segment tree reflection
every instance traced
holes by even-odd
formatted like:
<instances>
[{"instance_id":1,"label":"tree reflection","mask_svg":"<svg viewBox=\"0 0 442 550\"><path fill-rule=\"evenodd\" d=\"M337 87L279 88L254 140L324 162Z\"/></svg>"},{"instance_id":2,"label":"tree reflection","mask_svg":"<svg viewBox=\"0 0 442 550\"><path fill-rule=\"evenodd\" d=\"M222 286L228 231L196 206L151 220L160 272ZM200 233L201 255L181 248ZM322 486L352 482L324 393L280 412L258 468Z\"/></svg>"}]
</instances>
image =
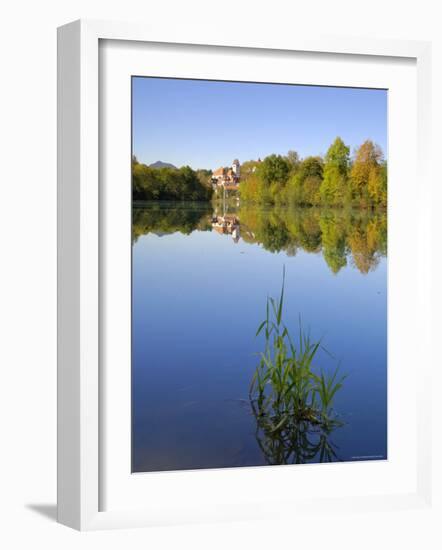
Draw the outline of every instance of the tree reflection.
<instances>
[{"instance_id":1,"label":"tree reflection","mask_svg":"<svg viewBox=\"0 0 442 550\"><path fill-rule=\"evenodd\" d=\"M133 238L135 242L140 235L149 233L164 234L179 231L187 235L196 230L204 231L215 230L219 233L232 236L235 242L241 241L259 244L265 249L273 253L285 252L289 256L295 256L299 250L310 253L320 253L332 272L336 274L344 267L350 264L364 274L376 269L380 258L387 255L387 216L385 211L366 210L280 207L261 207L249 205L230 207L227 213L220 214L208 203L160 203L156 202L142 207L136 206L133 210Z\"/></svg>"},{"instance_id":2,"label":"tree reflection","mask_svg":"<svg viewBox=\"0 0 442 550\"><path fill-rule=\"evenodd\" d=\"M178 203L154 202L143 206L134 206L132 213L132 234L133 242L136 242L139 236L150 233L160 234L167 234L176 232L180 232L184 234L189 234L196 230L208 230L211 228L210 221L210 215L212 211L211 203Z\"/></svg>"},{"instance_id":3,"label":"tree reflection","mask_svg":"<svg viewBox=\"0 0 442 550\"><path fill-rule=\"evenodd\" d=\"M332 210L313 208L277 208L256 210L256 208L245 207L239 209L238 215L241 221L243 240L250 242L260 243L266 250L273 252L286 252L288 256L294 256L298 249L312 253L320 253L333 273L337 273L350 262L362 273L367 273L376 268L381 257L387 254L387 218L385 212L374 212L366 210Z\"/></svg>"}]
</instances>

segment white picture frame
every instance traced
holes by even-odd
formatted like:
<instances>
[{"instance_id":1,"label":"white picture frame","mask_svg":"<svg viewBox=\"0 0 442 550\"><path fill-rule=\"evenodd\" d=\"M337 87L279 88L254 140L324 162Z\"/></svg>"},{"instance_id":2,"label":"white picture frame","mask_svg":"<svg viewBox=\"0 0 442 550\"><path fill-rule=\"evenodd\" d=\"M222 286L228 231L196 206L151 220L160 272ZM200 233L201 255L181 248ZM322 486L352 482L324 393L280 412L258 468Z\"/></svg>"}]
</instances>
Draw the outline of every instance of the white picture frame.
<instances>
[{"instance_id":1,"label":"white picture frame","mask_svg":"<svg viewBox=\"0 0 442 550\"><path fill-rule=\"evenodd\" d=\"M357 508L364 511L428 506L431 500L431 434L428 419L431 415L431 404L425 391L431 380L431 349L428 345L431 332L431 245L430 216L425 204L431 204L432 188L429 166L431 104L429 94L431 48L430 43L333 37L325 38L281 37L278 43L267 44L264 36L251 44L229 36L189 38L184 33L168 37L142 26L114 22L78 21L60 28L58 35L58 357L58 521L80 530L264 517L265 498L281 503L276 514L309 513L330 507L343 512ZM103 370L100 340L102 336L103 266L103 233L107 226L100 221L103 210L103 191L100 187L100 156L101 152L100 117L104 108L100 103L100 45L103 41L124 41L127 47L141 43L174 45L174 51L190 47L228 48L229 55L245 55L249 52L271 52L275 56L296 52L324 55L353 57L356 63L363 63L363 56L393 60L410 59L416 64L417 98L416 160L419 174L419 195L417 216L419 225L419 267L415 272L414 301L420 354L424 359L415 388L417 403L412 422L416 427L416 456L412 467L416 469L416 482L411 490L378 490L364 494L352 494L350 489L345 494L312 492L315 497L298 499L288 496L283 501L280 494L265 495L259 500L252 497L236 503L210 497L210 492L202 493L195 484L195 474L210 485L217 473L194 473L150 474L158 492L164 487L170 497L174 484L187 493L184 499L175 499L173 505L166 500L134 505L122 500L103 510L101 486L105 477L102 453L104 448L102 422L104 396L101 381ZM287 467L275 472L275 468L266 469L267 482L276 481L287 483ZM238 484L240 477L252 476L249 469L235 469L226 474ZM324 476L337 474L325 469ZM193 484L196 490L193 496L189 490ZM175 54L177 71L180 58ZM341 468L353 468L345 463Z\"/></svg>"}]
</instances>

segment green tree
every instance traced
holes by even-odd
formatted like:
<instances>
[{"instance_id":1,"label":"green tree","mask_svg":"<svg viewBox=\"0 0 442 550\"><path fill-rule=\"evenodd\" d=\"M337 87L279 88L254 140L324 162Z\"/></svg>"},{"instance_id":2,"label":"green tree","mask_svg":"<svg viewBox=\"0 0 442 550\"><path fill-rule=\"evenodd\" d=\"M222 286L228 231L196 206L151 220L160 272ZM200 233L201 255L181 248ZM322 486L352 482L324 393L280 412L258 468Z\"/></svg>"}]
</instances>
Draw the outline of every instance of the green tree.
<instances>
[{"instance_id":1,"label":"green tree","mask_svg":"<svg viewBox=\"0 0 442 550\"><path fill-rule=\"evenodd\" d=\"M212 174L212 170L204 169L199 169L195 171L198 178L202 185L206 186L210 185L210 181Z\"/></svg>"},{"instance_id":2,"label":"green tree","mask_svg":"<svg viewBox=\"0 0 442 550\"><path fill-rule=\"evenodd\" d=\"M211 199L212 193L211 186L207 183L203 183L194 170L187 166L178 169L174 168L154 168L138 163L135 158L132 163L132 195L134 201L169 200L207 201Z\"/></svg>"},{"instance_id":3,"label":"green tree","mask_svg":"<svg viewBox=\"0 0 442 550\"><path fill-rule=\"evenodd\" d=\"M299 167L301 161L299 155L296 151L292 150L289 150L286 157L290 165L292 171L296 171Z\"/></svg>"},{"instance_id":4,"label":"green tree","mask_svg":"<svg viewBox=\"0 0 442 550\"><path fill-rule=\"evenodd\" d=\"M344 203L348 195L348 184L350 148L344 143L340 137L337 137L333 143L329 148L325 157L323 179L320 190L321 200L324 204L335 205Z\"/></svg>"},{"instance_id":5,"label":"green tree","mask_svg":"<svg viewBox=\"0 0 442 550\"><path fill-rule=\"evenodd\" d=\"M259 165L257 170L258 174L262 181L268 185L275 183L283 185L286 183L290 172L290 166L288 160L280 155L274 155L267 156Z\"/></svg>"},{"instance_id":6,"label":"green tree","mask_svg":"<svg viewBox=\"0 0 442 550\"><path fill-rule=\"evenodd\" d=\"M270 200L274 199L277 193L282 190L287 182L290 172L290 165L287 159L279 155L270 155L263 160L258 166L256 172L263 185L261 192L262 196L266 197L270 186Z\"/></svg>"},{"instance_id":7,"label":"green tree","mask_svg":"<svg viewBox=\"0 0 442 550\"><path fill-rule=\"evenodd\" d=\"M255 173L251 173L246 177L241 176L241 179L239 187L240 195L243 200L251 202L258 202L260 195L260 181Z\"/></svg>"},{"instance_id":8,"label":"green tree","mask_svg":"<svg viewBox=\"0 0 442 550\"><path fill-rule=\"evenodd\" d=\"M296 204L315 205L320 203L320 189L323 177L323 162L321 157L310 156L305 158L300 164L297 173L290 179L288 195L290 201Z\"/></svg>"},{"instance_id":9,"label":"green tree","mask_svg":"<svg viewBox=\"0 0 442 550\"><path fill-rule=\"evenodd\" d=\"M334 213L330 212L326 212L321 216L320 221L322 243L323 255L325 260L334 274L338 273L341 268L347 265L346 252L346 233L344 220L342 215L337 215L335 210Z\"/></svg>"},{"instance_id":10,"label":"green tree","mask_svg":"<svg viewBox=\"0 0 442 550\"><path fill-rule=\"evenodd\" d=\"M253 160L250 160L243 162L241 166L241 180L247 179L247 177L255 172L260 163L261 162Z\"/></svg>"},{"instance_id":11,"label":"green tree","mask_svg":"<svg viewBox=\"0 0 442 550\"><path fill-rule=\"evenodd\" d=\"M259 190L259 197L261 202L268 202L273 203L278 195L283 191L288 179L290 171L290 165L287 159L279 155L269 155L257 166L256 173L260 181Z\"/></svg>"}]
</instances>

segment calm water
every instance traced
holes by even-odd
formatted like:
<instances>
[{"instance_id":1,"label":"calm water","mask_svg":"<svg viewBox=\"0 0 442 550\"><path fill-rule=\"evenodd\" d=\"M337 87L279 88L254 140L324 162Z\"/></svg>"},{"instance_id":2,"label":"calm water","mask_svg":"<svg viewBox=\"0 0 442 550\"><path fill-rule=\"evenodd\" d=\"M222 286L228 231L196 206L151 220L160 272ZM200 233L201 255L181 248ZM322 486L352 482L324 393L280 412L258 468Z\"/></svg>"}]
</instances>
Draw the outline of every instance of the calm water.
<instances>
[{"instance_id":1,"label":"calm water","mask_svg":"<svg viewBox=\"0 0 442 550\"><path fill-rule=\"evenodd\" d=\"M132 395L133 411L132 468L133 472L264 465L285 461L270 451L281 442L271 441L259 430L249 402L248 389L263 343L254 333L264 317L267 295L276 296L280 293L283 265L286 269L285 320L296 333L299 316L314 338L323 338L323 344L335 359L323 351L318 357L318 368L335 368L338 360L347 378L334 403L334 408L343 425L324 437L335 454L333 460L365 460L387 458L387 330L387 298L386 215L381 213L330 211L315 209L261 208L245 207L213 210L208 204L157 204L133 210L133 330ZM307 433L298 443L296 462L319 462L325 459L320 451L324 438L315 433Z\"/></svg>"}]
</instances>

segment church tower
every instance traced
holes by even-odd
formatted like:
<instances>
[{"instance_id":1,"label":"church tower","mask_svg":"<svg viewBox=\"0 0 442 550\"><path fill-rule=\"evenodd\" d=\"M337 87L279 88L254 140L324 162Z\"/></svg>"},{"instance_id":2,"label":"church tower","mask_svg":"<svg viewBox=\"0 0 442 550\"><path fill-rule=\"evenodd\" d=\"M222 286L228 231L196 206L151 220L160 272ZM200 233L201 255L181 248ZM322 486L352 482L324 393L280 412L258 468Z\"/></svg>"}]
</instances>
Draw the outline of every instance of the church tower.
<instances>
[{"instance_id":1,"label":"church tower","mask_svg":"<svg viewBox=\"0 0 442 550\"><path fill-rule=\"evenodd\" d=\"M238 159L235 159L232 164L232 170L236 178L240 179L240 164Z\"/></svg>"}]
</instances>

